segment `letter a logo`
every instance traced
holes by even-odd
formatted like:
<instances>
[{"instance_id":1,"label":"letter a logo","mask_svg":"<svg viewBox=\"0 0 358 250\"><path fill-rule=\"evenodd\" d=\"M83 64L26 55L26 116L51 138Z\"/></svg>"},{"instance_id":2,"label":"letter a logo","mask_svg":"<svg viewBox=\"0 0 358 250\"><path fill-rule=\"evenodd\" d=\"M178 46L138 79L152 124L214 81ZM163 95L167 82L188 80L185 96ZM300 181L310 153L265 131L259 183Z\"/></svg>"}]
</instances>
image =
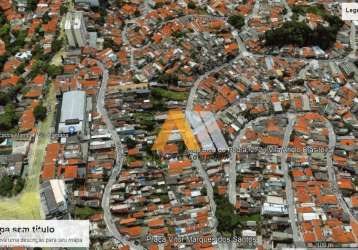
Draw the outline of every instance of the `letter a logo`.
<instances>
[{"instance_id":1,"label":"letter a logo","mask_svg":"<svg viewBox=\"0 0 358 250\"><path fill-rule=\"evenodd\" d=\"M168 112L167 120L166 119L158 136L152 148L152 150L160 151L164 151L164 148L173 130L177 130L180 134L188 150L195 152L198 152L200 149L200 147L183 112L179 110L172 110Z\"/></svg>"}]
</instances>

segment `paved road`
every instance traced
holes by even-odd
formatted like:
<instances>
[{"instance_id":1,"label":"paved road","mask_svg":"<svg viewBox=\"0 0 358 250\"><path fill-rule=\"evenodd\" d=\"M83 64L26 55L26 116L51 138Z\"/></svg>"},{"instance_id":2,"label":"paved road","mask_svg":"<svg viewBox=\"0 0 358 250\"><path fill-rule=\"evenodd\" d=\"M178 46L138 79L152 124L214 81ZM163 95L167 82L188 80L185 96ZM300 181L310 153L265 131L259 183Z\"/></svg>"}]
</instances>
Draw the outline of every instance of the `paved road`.
<instances>
[{"instance_id":1,"label":"paved road","mask_svg":"<svg viewBox=\"0 0 358 250\"><path fill-rule=\"evenodd\" d=\"M253 124L261 121L267 119L273 118L273 114L268 116L262 116L249 121L241 128L239 133L232 143L232 147L233 149L230 154L229 178L228 188L229 198L230 203L234 205L236 204L236 172L237 174L236 168L237 154L237 150L240 146L240 141L244 136L245 130ZM251 93L248 97L251 95L253 96L265 94L263 93Z\"/></svg>"},{"instance_id":2,"label":"paved road","mask_svg":"<svg viewBox=\"0 0 358 250\"><path fill-rule=\"evenodd\" d=\"M253 8L251 14L246 16L245 19L245 23L243 29L244 30L248 30L248 28L249 22L251 18L257 16L260 6L260 0L256 0Z\"/></svg>"},{"instance_id":3,"label":"paved road","mask_svg":"<svg viewBox=\"0 0 358 250\"><path fill-rule=\"evenodd\" d=\"M110 203L111 189L117 178L122 168L124 155L123 153L123 149L120 138L113 125L110 119L104 106L105 95L107 87L108 77L108 71L101 62L97 61L98 66L100 67L103 73L101 86L98 94L97 101L97 110L100 114L107 128L110 133L116 149L116 163L112 171L111 175L107 184L104 191L102 201L102 206L104 213L104 220L109 231L111 235L123 244L128 245L133 249L142 249L142 247L136 246L119 233L113 219L110 209Z\"/></svg>"},{"instance_id":4,"label":"paved road","mask_svg":"<svg viewBox=\"0 0 358 250\"><path fill-rule=\"evenodd\" d=\"M289 171L287 161L287 152L283 151L281 155L281 165L283 169L284 173L284 177L286 184L286 193L289 212L289 218L291 222L291 225L294 243L295 243L296 247L305 247L305 246L304 242L297 227L296 220L295 205L294 196L291 179L289 175ZM285 130L283 144L283 148L288 147L288 146L293 129L293 126L295 122L295 115L291 114L287 114L288 116L289 122Z\"/></svg>"},{"instance_id":5,"label":"paved road","mask_svg":"<svg viewBox=\"0 0 358 250\"><path fill-rule=\"evenodd\" d=\"M207 196L208 196L211 209L214 216L215 216L216 210L216 204L214 200L214 195L213 188L211 184L211 182L207 173L203 167L199 159L194 159L193 162L193 164L196 168L198 172L203 179L203 181L206 187L207 192Z\"/></svg>"},{"instance_id":6,"label":"paved road","mask_svg":"<svg viewBox=\"0 0 358 250\"><path fill-rule=\"evenodd\" d=\"M233 148L230 154L229 176L228 190L229 202L235 206L237 198L236 189L236 184L237 186L236 180L237 170L236 172L237 158L237 153L236 149L239 148L241 135L241 132L245 130L244 127L240 132L240 133L235 139L233 142L232 148Z\"/></svg>"},{"instance_id":7,"label":"paved road","mask_svg":"<svg viewBox=\"0 0 358 250\"><path fill-rule=\"evenodd\" d=\"M216 67L202 75L193 83L193 87L191 88L188 100L187 99L186 111L192 111L193 109L194 104L194 100L196 97L196 92L201 81L202 81L210 75L217 72L226 67L232 65L232 63L242 56L240 53L239 55L234 58L229 62L222 65Z\"/></svg>"},{"instance_id":8,"label":"paved road","mask_svg":"<svg viewBox=\"0 0 358 250\"><path fill-rule=\"evenodd\" d=\"M351 219L355 220L355 223L358 223L356 218L353 214L351 210L348 206L344 199L341 191L339 187L338 186L334 168L333 163L333 157L334 149L336 145L336 136L332 125L327 119L326 121L326 126L329 132L328 137L329 135L329 150L326 156L327 158L327 168L329 180L332 186L333 191L336 195L339 203L342 208L343 208L344 212L350 215Z\"/></svg>"},{"instance_id":9,"label":"paved road","mask_svg":"<svg viewBox=\"0 0 358 250\"><path fill-rule=\"evenodd\" d=\"M352 51L349 56L350 58L354 58L355 60L356 56L356 48L357 50L356 46L357 40L356 31L356 27L353 22L352 20L351 24L350 41L350 45L352 49Z\"/></svg>"},{"instance_id":10,"label":"paved road","mask_svg":"<svg viewBox=\"0 0 358 250\"><path fill-rule=\"evenodd\" d=\"M127 34L128 24L132 21L130 20L128 21L126 20L124 28L121 34L123 43L123 45L127 45L128 46L130 51L129 50L130 56L130 69L133 70L137 70L137 68L134 63L134 51L135 49L131 44L128 39Z\"/></svg>"},{"instance_id":11,"label":"paved road","mask_svg":"<svg viewBox=\"0 0 358 250\"><path fill-rule=\"evenodd\" d=\"M196 92L199 85L201 81L202 81L206 78L211 74L216 72L229 65L230 64L226 63L211 70L202 75L193 83L193 87L191 88L188 100L187 99L186 111L191 111L193 110L193 106L194 100L196 96Z\"/></svg>"},{"instance_id":12,"label":"paved road","mask_svg":"<svg viewBox=\"0 0 358 250\"><path fill-rule=\"evenodd\" d=\"M342 56L334 58L305 58L301 57L287 56L279 55L275 56L267 54L260 54L253 53L249 54L256 58L263 58L269 56L278 57L276 58L284 59L290 62L295 61L302 61L307 63L311 63L312 61L325 62L330 62L341 63L347 61L349 55L347 55L343 57Z\"/></svg>"}]
</instances>

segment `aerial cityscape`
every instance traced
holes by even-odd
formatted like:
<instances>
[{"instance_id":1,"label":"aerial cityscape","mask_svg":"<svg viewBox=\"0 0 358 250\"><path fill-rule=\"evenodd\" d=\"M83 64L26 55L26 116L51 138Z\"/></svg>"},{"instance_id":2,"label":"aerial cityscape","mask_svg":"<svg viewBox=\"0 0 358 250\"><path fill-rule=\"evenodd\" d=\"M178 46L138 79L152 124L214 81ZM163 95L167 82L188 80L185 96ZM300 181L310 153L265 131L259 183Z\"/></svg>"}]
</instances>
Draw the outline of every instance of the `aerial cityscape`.
<instances>
[{"instance_id":1,"label":"aerial cityscape","mask_svg":"<svg viewBox=\"0 0 358 250\"><path fill-rule=\"evenodd\" d=\"M358 249L358 4L354 1L302 0L0 0L0 220L89 220L90 249L145 250L198 249Z\"/></svg>"}]
</instances>

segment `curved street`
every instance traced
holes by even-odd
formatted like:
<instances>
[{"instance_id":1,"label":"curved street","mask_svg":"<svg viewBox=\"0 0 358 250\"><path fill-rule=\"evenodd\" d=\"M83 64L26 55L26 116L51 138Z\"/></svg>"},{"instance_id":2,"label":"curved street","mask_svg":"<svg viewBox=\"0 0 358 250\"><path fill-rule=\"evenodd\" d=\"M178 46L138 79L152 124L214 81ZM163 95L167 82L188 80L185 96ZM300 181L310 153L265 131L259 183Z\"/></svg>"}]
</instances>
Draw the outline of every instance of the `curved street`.
<instances>
[{"instance_id":1,"label":"curved street","mask_svg":"<svg viewBox=\"0 0 358 250\"><path fill-rule=\"evenodd\" d=\"M336 136L332 125L327 119L326 121L326 126L329 132L328 134L329 140L328 152L326 156L327 158L327 169L329 180L332 186L333 192L336 194L339 204L343 209L345 213L349 215L351 219L355 220L355 223L358 223L356 218L353 214L351 210L348 206L344 199L341 191L339 187L338 186L334 168L333 163L333 155L336 144Z\"/></svg>"},{"instance_id":2,"label":"curved street","mask_svg":"<svg viewBox=\"0 0 358 250\"><path fill-rule=\"evenodd\" d=\"M296 247L305 247L305 244L298 229L296 221L294 194L291 179L289 175L289 170L287 161L288 153L286 150L283 150L281 154L281 167L283 168L284 176L286 187L285 186L286 191L286 195L288 208L289 212L289 217L291 224L293 238L294 244L295 242ZM289 144L291 134L292 134L294 123L295 125L296 118L295 114L288 113L288 124L285 130L284 135L283 143L282 147L287 148Z\"/></svg>"},{"instance_id":3,"label":"curved street","mask_svg":"<svg viewBox=\"0 0 358 250\"><path fill-rule=\"evenodd\" d=\"M134 246L122 236L119 233L113 222L111 213L109 209L111 188L121 170L123 162L123 151L120 139L107 115L104 105L104 99L108 76L108 72L100 62L99 65L103 70L103 76L102 85L98 97L97 109L101 114L111 134L116 146L117 156L117 162L114 168L110 179L106 187L103 198L102 204L105 216L105 221L110 232L120 241L131 246L131 249L138 249L138 247ZM192 111L194 106L194 102L199 84L207 77L211 74L217 72L230 65L239 58L245 56L255 59L267 56L268 55L254 54L247 51L246 47L237 32L233 32L239 48L240 54L229 62L216 67L200 76L193 84L186 105L186 111ZM284 171L284 176L286 184L286 194L293 236L296 247L305 247L305 244L297 227L296 220L294 196L291 180L288 174L287 152L283 152L281 156L281 164ZM229 199L232 204L236 204L236 155L235 150L232 150L230 157L228 193ZM202 165L199 159L194 159L193 163L203 180L207 190L210 206L215 216L216 205L214 199L213 188L208 175ZM134 50L141 49L132 47L127 37L127 32L128 24L133 23L142 16L125 21L125 26L122 32L122 41L129 46L130 54L130 69L136 70L135 61L133 54ZM347 59L347 57L331 59L309 59L286 56L277 56L283 59L292 60L302 60L307 63L299 73L299 77L303 77L306 73L310 66L312 61L326 61L330 60L339 63ZM283 147L287 147L289 142L296 116L295 114L288 113L289 123L285 129ZM337 188L332 160L332 154L327 156L327 164L330 182ZM250 15L245 18L245 24L242 30L247 31L249 19L258 14L260 3L257 0ZM352 216L352 214L350 210L340 194L337 198L345 211ZM233 148L238 148L240 144L240 137L244 130L244 127L233 141ZM160 25L179 19L183 21L189 21L193 17L189 15L188 16L180 17L161 23ZM333 131L333 137L330 130L330 136L329 140L330 148L335 145L335 136ZM285 17L289 17L293 14L286 1L283 2L288 12ZM351 35L351 41L354 45L355 52L355 44ZM203 15L202 17L220 18ZM355 31L355 27L352 27L352 31ZM220 244L219 247L225 246Z\"/></svg>"},{"instance_id":4,"label":"curved street","mask_svg":"<svg viewBox=\"0 0 358 250\"><path fill-rule=\"evenodd\" d=\"M142 249L126 239L126 238L119 233L117 228L114 222L110 209L110 203L111 189L117 178L122 168L123 164L123 157L124 159L123 149L120 138L113 125L108 115L104 105L105 101L105 95L107 87L108 79L108 71L105 67L101 62L97 61L98 66L100 67L103 73L101 85L100 89L98 93L97 102L97 110L100 114L107 128L110 133L116 149L116 163L113 169L104 191L102 201L102 206L104 214L104 220L108 229L110 234L123 244L128 245L133 249Z\"/></svg>"}]
</instances>

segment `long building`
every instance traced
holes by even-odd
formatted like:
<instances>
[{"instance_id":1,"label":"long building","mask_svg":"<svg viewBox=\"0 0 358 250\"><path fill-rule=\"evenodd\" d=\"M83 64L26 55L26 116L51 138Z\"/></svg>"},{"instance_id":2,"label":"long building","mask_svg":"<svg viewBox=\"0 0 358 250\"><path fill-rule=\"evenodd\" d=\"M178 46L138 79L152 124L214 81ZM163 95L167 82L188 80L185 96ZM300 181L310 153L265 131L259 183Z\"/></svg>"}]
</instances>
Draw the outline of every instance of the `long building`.
<instances>
[{"instance_id":1,"label":"long building","mask_svg":"<svg viewBox=\"0 0 358 250\"><path fill-rule=\"evenodd\" d=\"M52 179L54 180L47 181L41 184L40 196L43 210L47 219L56 218L60 218L64 216L67 212L68 207L67 202L67 193L65 184L63 180Z\"/></svg>"},{"instance_id":2,"label":"long building","mask_svg":"<svg viewBox=\"0 0 358 250\"><path fill-rule=\"evenodd\" d=\"M82 12L69 12L66 14L65 25L65 31L68 43L70 47L78 48L85 47L87 43L88 39L88 34Z\"/></svg>"},{"instance_id":3,"label":"long building","mask_svg":"<svg viewBox=\"0 0 358 250\"><path fill-rule=\"evenodd\" d=\"M86 116L86 95L84 91L72 91L68 92L65 92L63 95L61 110L61 114L59 123L58 128L58 133L79 133L84 134L85 130Z\"/></svg>"}]
</instances>

